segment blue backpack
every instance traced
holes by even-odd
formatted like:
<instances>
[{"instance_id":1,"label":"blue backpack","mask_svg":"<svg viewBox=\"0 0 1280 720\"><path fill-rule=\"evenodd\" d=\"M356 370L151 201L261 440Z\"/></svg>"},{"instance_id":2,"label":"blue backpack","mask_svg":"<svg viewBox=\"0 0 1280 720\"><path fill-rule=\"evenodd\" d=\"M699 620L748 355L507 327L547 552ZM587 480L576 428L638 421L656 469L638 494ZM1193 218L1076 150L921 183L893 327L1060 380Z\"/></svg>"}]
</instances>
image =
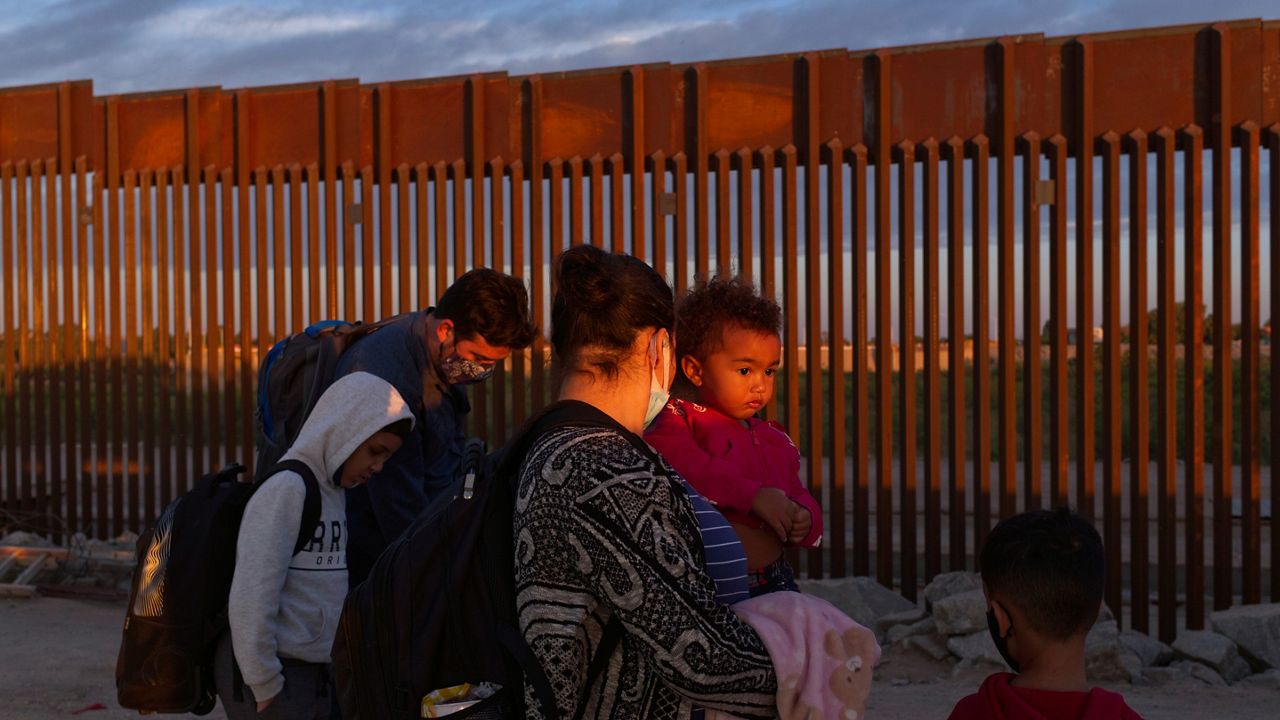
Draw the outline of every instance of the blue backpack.
<instances>
[{"instance_id":1,"label":"blue backpack","mask_svg":"<svg viewBox=\"0 0 1280 720\"><path fill-rule=\"evenodd\" d=\"M339 320L330 320L318 322L278 342L270 348L259 367L255 413L255 444L257 449L255 480L264 480L264 472L276 465L297 437L299 431L320 397L333 381L338 360L344 351L359 339L404 317L399 315L369 324Z\"/></svg>"}]
</instances>

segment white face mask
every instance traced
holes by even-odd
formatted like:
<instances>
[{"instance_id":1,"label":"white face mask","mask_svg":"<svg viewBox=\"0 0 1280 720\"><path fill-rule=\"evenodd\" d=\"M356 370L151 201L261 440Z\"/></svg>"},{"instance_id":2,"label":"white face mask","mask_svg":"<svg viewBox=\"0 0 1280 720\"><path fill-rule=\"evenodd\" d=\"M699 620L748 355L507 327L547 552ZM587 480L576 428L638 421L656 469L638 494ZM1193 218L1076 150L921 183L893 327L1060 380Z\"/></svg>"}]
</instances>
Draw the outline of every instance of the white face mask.
<instances>
[{"instance_id":1,"label":"white face mask","mask_svg":"<svg viewBox=\"0 0 1280 720\"><path fill-rule=\"evenodd\" d=\"M651 384L648 402L644 419L644 425L648 426L661 411L669 400L668 381L671 349L669 339L664 337L658 349L658 333L655 333L651 342L651 350L657 351L662 378L660 382L657 376L651 373Z\"/></svg>"}]
</instances>

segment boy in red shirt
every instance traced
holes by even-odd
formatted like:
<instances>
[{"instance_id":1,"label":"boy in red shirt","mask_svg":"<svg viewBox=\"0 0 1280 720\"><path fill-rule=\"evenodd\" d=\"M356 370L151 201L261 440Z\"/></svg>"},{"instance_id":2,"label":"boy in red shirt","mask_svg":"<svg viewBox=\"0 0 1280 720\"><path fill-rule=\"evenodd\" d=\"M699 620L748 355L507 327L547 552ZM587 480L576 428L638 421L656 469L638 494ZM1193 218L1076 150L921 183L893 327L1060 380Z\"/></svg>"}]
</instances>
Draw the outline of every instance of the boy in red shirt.
<instances>
[{"instance_id":1,"label":"boy in red shirt","mask_svg":"<svg viewBox=\"0 0 1280 720\"><path fill-rule=\"evenodd\" d=\"M1100 612L1105 580L1105 560L1100 536L1091 524L1067 508L1025 512L1000 522L988 536L981 552L980 567L988 606L987 623L998 651L1015 674L995 673L985 680L978 692L960 700L950 715L951 720L1142 720L1124 701L1121 695L1098 688L1088 689L1085 667L1085 640Z\"/></svg>"}]
</instances>

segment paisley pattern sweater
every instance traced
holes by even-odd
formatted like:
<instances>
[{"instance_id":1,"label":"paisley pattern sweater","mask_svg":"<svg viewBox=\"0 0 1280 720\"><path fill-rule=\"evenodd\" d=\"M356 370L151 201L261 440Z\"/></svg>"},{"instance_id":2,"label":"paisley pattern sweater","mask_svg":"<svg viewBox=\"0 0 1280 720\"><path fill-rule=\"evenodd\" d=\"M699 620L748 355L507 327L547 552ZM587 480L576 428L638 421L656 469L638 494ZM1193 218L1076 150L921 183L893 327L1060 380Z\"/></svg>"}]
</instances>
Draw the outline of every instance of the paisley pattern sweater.
<instances>
[{"instance_id":1,"label":"paisley pattern sweater","mask_svg":"<svg viewBox=\"0 0 1280 720\"><path fill-rule=\"evenodd\" d=\"M716 602L716 586L705 570L697 520L681 477L639 438L618 428L562 427L548 432L533 445L521 468L514 521L517 609L520 628L550 680L561 717L572 718L585 697L585 718L685 719L695 707L720 709L742 718L770 718L776 716L776 681L770 657L758 635L726 606ZM582 687L606 623L616 615L625 630L604 671L588 690ZM530 717L540 716L531 687L525 687Z\"/></svg>"}]
</instances>

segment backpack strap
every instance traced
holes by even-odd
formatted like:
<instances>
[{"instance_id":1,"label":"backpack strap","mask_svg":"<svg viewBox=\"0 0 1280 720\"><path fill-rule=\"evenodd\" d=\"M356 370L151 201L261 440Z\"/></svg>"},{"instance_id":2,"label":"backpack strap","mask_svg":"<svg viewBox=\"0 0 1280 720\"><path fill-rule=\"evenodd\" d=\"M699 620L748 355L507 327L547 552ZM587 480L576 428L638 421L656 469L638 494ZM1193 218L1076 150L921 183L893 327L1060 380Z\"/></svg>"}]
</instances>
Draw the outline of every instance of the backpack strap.
<instances>
[{"instance_id":1,"label":"backpack strap","mask_svg":"<svg viewBox=\"0 0 1280 720\"><path fill-rule=\"evenodd\" d=\"M256 485L259 486L276 473L287 470L295 472L303 479L306 489L303 511L297 537L292 551L295 556L311 542L316 524L320 521L321 509L321 500L318 482L312 470L306 463L296 459L282 461L271 468Z\"/></svg>"},{"instance_id":2,"label":"backpack strap","mask_svg":"<svg viewBox=\"0 0 1280 720\"><path fill-rule=\"evenodd\" d=\"M573 720L582 720L584 715L591 688L604 672L624 631L621 621L615 614L610 619L604 628L600 643L589 665L586 679Z\"/></svg>"},{"instance_id":3,"label":"backpack strap","mask_svg":"<svg viewBox=\"0 0 1280 720\"><path fill-rule=\"evenodd\" d=\"M303 511L298 533L293 550L293 555L297 555L312 539L312 534L316 525L320 521L321 507L321 498L317 479L309 466L300 460L292 459L282 461L271 468L254 486L254 492L272 476L279 472L287 470L297 473L303 480L306 488ZM245 685L239 664L232 654L232 694L235 701L240 702L244 700L244 692Z\"/></svg>"},{"instance_id":4,"label":"backpack strap","mask_svg":"<svg viewBox=\"0 0 1280 720\"><path fill-rule=\"evenodd\" d=\"M499 627L498 638L521 666L539 701L544 718L556 718L558 712L552 688L543 668L522 636L515 628L505 624ZM624 632L621 621L614 615L606 624L599 644L589 664L586 679L575 711L574 720L582 720L591 689L605 670Z\"/></svg>"},{"instance_id":5,"label":"backpack strap","mask_svg":"<svg viewBox=\"0 0 1280 720\"><path fill-rule=\"evenodd\" d=\"M575 426L623 429L614 419L593 406L579 401L558 401L546 407L527 421L511 443L505 447L499 460L498 477L508 478L513 484L517 484L520 468L534 444L545 434L561 427ZM544 670L520 633L513 627L507 632L500 632L499 636L525 672L528 681L535 691L545 719L558 716L552 688ZM578 701L574 720L582 720L590 690L605 670L624 632L620 619L615 615L606 623L600 643L589 664L585 683Z\"/></svg>"},{"instance_id":6,"label":"backpack strap","mask_svg":"<svg viewBox=\"0 0 1280 720\"><path fill-rule=\"evenodd\" d=\"M544 718L554 718L558 716L554 693L550 683L540 663L518 629L511 624L501 623L496 626L496 637L507 652L516 662L524 673L527 681L534 690Z\"/></svg>"},{"instance_id":7,"label":"backpack strap","mask_svg":"<svg viewBox=\"0 0 1280 720\"><path fill-rule=\"evenodd\" d=\"M573 426L611 428L626 431L612 417L585 402L571 400L555 402L545 407L526 421L510 443L499 451L500 455L497 475L517 481L520 469L529 451L541 436L560 427Z\"/></svg>"}]
</instances>

